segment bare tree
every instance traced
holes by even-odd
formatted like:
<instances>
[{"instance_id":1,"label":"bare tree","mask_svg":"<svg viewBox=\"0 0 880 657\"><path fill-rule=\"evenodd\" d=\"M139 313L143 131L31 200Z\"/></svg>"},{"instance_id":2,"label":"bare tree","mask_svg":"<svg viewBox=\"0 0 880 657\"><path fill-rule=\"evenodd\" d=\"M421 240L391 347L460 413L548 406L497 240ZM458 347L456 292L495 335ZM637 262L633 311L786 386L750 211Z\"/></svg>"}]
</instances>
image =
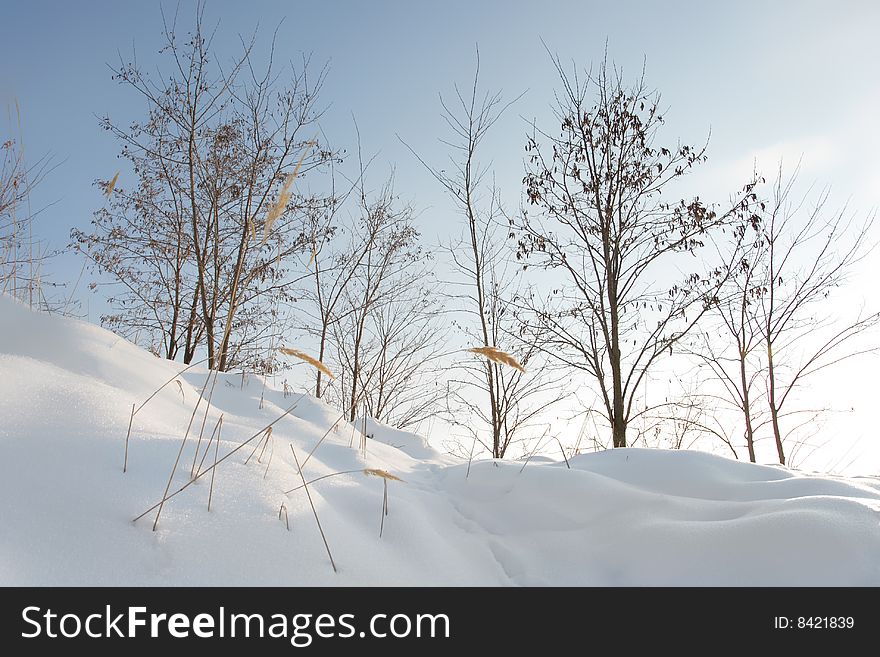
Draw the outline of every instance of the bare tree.
<instances>
[{"instance_id":1,"label":"bare tree","mask_svg":"<svg viewBox=\"0 0 880 657\"><path fill-rule=\"evenodd\" d=\"M780 464L786 464L785 437L814 421L821 409L796 407L796 392L809 377L849 358L877 351L876 344L858 339L880 322L880 312L858 312L846 319L821 309L834 290L845 282L857 264L872 250L868 240L874 216L859 224L846 207L829 213L827 189L814 198L809 191L799 198L793 197L797 173L786 179L781 166L768 199L762 205L760 230L728 284L732 293L719 298L715 313L720 319L733 353L736 375L731 375L720 352L702 349L702 359L723 383L726 395L742 413L751 460L755 460L752 444L758 431L769 425ZM756 381L764 384L759 399L768 412L760 416L750 393Z\"/></svg>"},{"instance_id":2,"label":"bare tree","mask_svg":"<svg viewBox=\"0 0 880 657\"><path fill-rule=\"evenodd\" d=\"M464 225L464 237L446 246L454 274L446 295L453 303L458 316L454 324L468 340L467 346L495 346L515 356L520 363L527 366L527 372L520 372L487 359L475 358L454 368L449 388L448 421L465 430L495 458L503 458L509 447L539 414L561 399L560 377L549 373L542 362L540 351L534 340L523 340L520 323L510 302L521 293L521 280L518 269L510 264L514 254L505 245L508 229L497 186L488 180L490 165L481 165L478 156L484 138L503 113L514 101L505 104L500 93L481 93L479 87L480 60L478 51L473 82L464 94L456 84L454 101L450 104L440 97L443 116L452 136L441 141L450 149L450 163L443 169L430 166L410 148L412 152L449 194Z\"/></svg>"},{"instance_id":3,"label":"bare tree","mask_svg":"<svg viewBox=\"0 0 880 657\"><path fill-rule=\"evenodd\" d=\"M597 386L605 421L610 425L614 447L627 446L627 425L637 413L640 385L650 370L689 332L708 309L729 271L729 262L706 263L692 257L702 250L708 237L720 229L735 229L741 239L754 201L753 182L747 183L723 212L705 204L697 197L675 203L663 200L683 176L705 160L705 147L658 144L657 135L663 123L659 94L648 89L643 76L627 87L620 72L603 62L593 74L567 73L557 58L553 58L562 83L555 108L560 131L534 133L527 143L529 162L525 183L529 204L539 213L524 213L520 222L519 256L556 276L547 302L531 300L536 320L531 329L548 340L547 352L562 363L585 373ZM676 267L685 274L671 279Z\"/></svg>"},{"instance_id":4,"label":"bare tree","mask_svg":"<svg viewBox=\"0 0 880 657\"><path fill-rule=\"evenodd\" d=\"M434 287L423 282L409 288L401 287L397 294L375 307L371 319L372 328L369 340L362 347L365 365L361 368L360 383L363 410L365 414L383 423L402 429L413 427L436 414L442 407L447 392L442 380L444 372L440 357L445 338L447 325L443 320L441 303ZM429 278L423 270L420 279Z\"/></svg>"},{"instance_id":5,"label":"bare tree","mask_svg":"<svg viewBox=\"0 0 880 657\"><path fill-rule=\"evenodd\" d=\"M743 421L743 434L750 462L756 462L755 435L762 429L768 420L761 410L763 402L760 386L763 369L760 351L761 336L755 320L757 304L764 288L760 267L764 252L759 224L755 224L749 232L749 239L721 246L741 251L738 264L718 295L712 311L705 318L712 326L698 327L688 344L683 345L684 351L698 360L702 371L710 373L704 391L691 397L707 400L715 406L712 433L733 448L734 437L724 427L729 424L725 411L730 410ZM753 240L752 247L742 251L742 245ZM721 385L713 387L712 383Z\"/></svg>"},{"instance_id":6,"label":"bare tree","mask_svg":"<svg viewBox=\"0 0 880 657\"><path fill-rule=\"evenodd\" d=\"M307 274L303 279L304 285L299 293L300 329L318 340L318 360L323 361L329 358L334 335L333 328L335 324L345 318L345 314L354 310L350 305L343 308L344 295L371 246L371 235L365 236L343 220L340 211L352 204L352 199L363 199L363 181L367 166L363 162L358 140L358 160L361 174L343 194L335 194L335 175L331 202L320 211L310 215L307 229L310 252L305 267ZM319 369L316 373L315 396L320 399L324 394L322 373Z\"/></svg>"},{"instance_id":7,"label":"bare tree","mask_svg":"<svg viewBox=\"0 0 880 657\"><path fill-rule=\"evenodd\" d=\"M29 165L20 141L13 138L10 133L10 138L0 140L0 290L33 306L47 303L43 293L44 281L42 267L51 254L34 232L34 220L39 212L31 210L30 197L33 190L53 168L49 157L42 157ZM20 122L19 109L16 102L15 112L20 134Z\"/></svg>"},{"instance_id":8,"label":"bare tree","mask_svg":"<svg viewBox=\"0 0 880 657\"><path fill-rule=\"evenodd\" d=\"M437 313L431 295L430 275L423 262L431 257L419 246L419 234L414 225L412 207L400 206L390 180L373 198L362 190L359 196L360 214L353 229L354 245L348 257L348 267L338 270L346 273L331 323L336 363L340 371L339 403L350 421L355 421L360 409L368 409L386 419L402 416L403 409L391 409L390 404L424 407L424 384L429 382L420 378L434 362L439 342L439 326L433 320ZM416 412L417 417L408 415L405 424L412 424L425 416Z\"/></svg>"},{"instance_id":9,"label":"bare tree","mask_svg":"<svg viewBox=\"0 0 880 657\"><path fill-rule=\"evenodd\" d=\"M138 183L130 189L118 184L110 206L96 213L92 232L73 231L73 244L91 260L99 271L111 274L124 290L114 298L118 312L107 319L130 336L146 326L166 357L175 357L181 345L185 362L191 359L197 346L205 346L211 367L224 370L264 352L257 344L280 326L270 310L287 293L285 260L307 248L304 215L329 201L326 197L295 194L290 188L291 177L321 167L335 156L314 142L315 124L321 113L316 104L324 73L311 80L308 59L281 84L282 74L275 67L272 47L266 66L258 72L252 53L257 36L242 44L242 53L226 68L213 60L212 39L203 29L203 7L199 5L193 30L185 35L166 21L164 54L169 69L152 78L135 62L121 62L114 70L115 80L137 93L147 106L147 119L126 126L104 118L101 125L122 143L122 158L128 161Z\"/></svg>"}]
</instances>

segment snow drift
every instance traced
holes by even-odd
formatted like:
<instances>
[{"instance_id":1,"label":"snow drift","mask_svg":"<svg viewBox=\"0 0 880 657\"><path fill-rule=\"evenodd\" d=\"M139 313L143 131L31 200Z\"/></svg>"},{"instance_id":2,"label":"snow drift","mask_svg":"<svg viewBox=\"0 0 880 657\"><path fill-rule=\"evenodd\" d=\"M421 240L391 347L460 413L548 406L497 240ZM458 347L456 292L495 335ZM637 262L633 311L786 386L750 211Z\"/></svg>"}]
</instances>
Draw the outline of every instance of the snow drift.
<instances>
[{"instance_id":1,"label":"snow drift","mask_svg":"<svg viewBox=\"0 0 880 657\"><path fill-rule=\"evenodd\" d=\"M131 519L159 501L207 372L197 367L179 375L180 385L167 386L133 418L127 473L122 472L124 440L132 404L141 402L184 366L159 359L105 330L83 322L33 312L6 297L0 297L0 585L880 585L880 479L815 476L777 467L752 465L702 453L626 449L577 456L567 465L534 458L523 470L522 462L475 461L466 477L467 464L433 450L421 437L367 422L367 454L357 449L360 437L353 426L339 421L338 411L304 396L291 414L278 422L263 457L244 463L251 449L246 446L216 469L211 512L206 509L210 478L205 476L166 504L156 532L150 531L154 512L135 524ZM297 398L267 388L261 409L262 379L231 374L219 376L208 413L206 435L223 414L221 456L283 413ZM339 572L332 570L304 490L283 493L301 484L288 443L302 459L326 432L327 437L303 469L307 480L342 471L355 471L316 482L309 487ZM384 481L363 474L363 468L382 468L405 481L388 481L389 513L379 538ZM188 481L196 440L189 439L172 490ZM291 530L278 513L284 502Z\"/></svg>"}]
</instances>

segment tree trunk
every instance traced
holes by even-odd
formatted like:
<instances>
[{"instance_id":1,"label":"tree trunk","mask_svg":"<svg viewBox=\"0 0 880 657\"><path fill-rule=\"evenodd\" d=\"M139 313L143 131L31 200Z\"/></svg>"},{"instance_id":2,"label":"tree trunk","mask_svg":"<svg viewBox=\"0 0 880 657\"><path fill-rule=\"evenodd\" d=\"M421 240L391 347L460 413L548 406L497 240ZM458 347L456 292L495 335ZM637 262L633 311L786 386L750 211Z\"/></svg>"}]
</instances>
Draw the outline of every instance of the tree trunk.
<instances>
[{"instance_id":1,"label":"tree trunk","mask_svg":"<svg viewBox=\"0 0 880 657\"><path fill-rule=\"evenodd\" d=\"M768 342L767 348L768 354L768 402L770 407L772 426L777 449L778 458L781 465L785 465L786 461L782 441L778 417L778 408L776 402L774 359L773 361L772 345Z\"/></svg>"},{"instance_id":2,"label":"tree trunk","mask_svg":"<svg viewBox=\"0 0 880 657\"><path fill-rule=\"evenodd\" d=\"M627 447L627 441L626 437L627 421L625 417L621 355L619 344L619 322L617 290L617 281L609 277L609 302L611 325L611 343L609 352L612 372L613 395L612 402L613 406L612 429L614 447Z\"/></svg>"},{"instance_id":3,"label":"tree trunk","mask_svg":"<svg viewBox=\"0 0 880 657\"><path fill-rule=\"evenodd\" d=\"M184 363L189 365L194 357L198 341L196 333L197 310L199 303L200 286L197 282L195 294L193 299L186 331L186 342L184 354Z\"/></svg>"},{"instance_id":4,"label":"tree trunk","mask_svg":"<svg viewBox=\"0 0 880 657\"><path fill-rule=\"evenodd\" d=\"M754 446L754 436L751 418L750 399L747 381L746 364L745 359L746 355L742 350L740 353L740 372L743 395L743 409L746 431L746 439L750 462L755 463L756 461Z\"/></svg>"},{"instance_id":5,"label":"tree trunk","mask_svg":"<svg viewBox=\"0 0 880 657\"><path fill-rule=\"evenodd\" d=\"M363 332L363 325L366 315L365 313L359 324L355 340L353 357L352 376L349 416L349 421L354 422L356 418L357 392L357 384L360 371L360 345Z\"/></svg>"},{"instance_id":6,"label":"tree trunk","mask_svg":"<svg viewBox=\"0 0 880 657\"><path fill-rule=\"evenodd\" d=\"M196 200L195 161L196 154L195 141L195 116L193 111L192 116L192 123L189 127L188 161L189 185L189 191L191 210L191 224L193 235L193 245L198 275L197 291L196 295L198 299L198 287L202 290L201 300L207 340L209 370L215 368L214 335L213 319L209 316L206 299L205 272L205 264L200 246L198 222L198 204Z\"/></svg>"},{"instance_id":7,"label":"tree trunk","mask_svg":"<svg viewBox=\"0 0 880 657\"><path fill-rule=\"evenodd\" d=\"M322 327L321 334L318 356L318 360L323 362L324 352L325 354L327 327L325 323ZM322 380L322 372L318 369L317 374L315 392L315 396L317 399L321 399L322 390L321 386Z\"/></svg>"}]
</instances>

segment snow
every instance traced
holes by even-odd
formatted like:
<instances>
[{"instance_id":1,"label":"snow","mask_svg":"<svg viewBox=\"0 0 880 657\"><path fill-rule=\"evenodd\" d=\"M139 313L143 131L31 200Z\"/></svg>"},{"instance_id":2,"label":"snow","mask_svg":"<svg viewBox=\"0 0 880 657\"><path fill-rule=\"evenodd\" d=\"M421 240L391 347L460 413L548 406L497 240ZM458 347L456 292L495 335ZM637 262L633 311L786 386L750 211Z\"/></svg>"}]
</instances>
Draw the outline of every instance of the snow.
<instances>
[{"instance_id":1,"label":"snow","mask_svg":"<svg viewBox=\"0 0 880 657\"><path fill-rule=\"evenodd\" d=\"M739 462L700 452L629 449L586 454L570 459L571 467L542 457L523 461L475 461L471 466L436 450L421 437L367 420L367 455L358 449L359 435L333 408L304 395L292 413L278 422L262 460L243 464L252 448L247 446L217 467L211 511L206 510L210 476L203 477L165 505L157 531L151 531L154 512L136 523L131 520L159 500L207 371L201 366L180 374L181 386L168 385L133 418L128 472L122 473L124 441L131 410L184 366L161 360L103 329L80 321L33 312L7 297L0 299L0 585L880 585L880 480L871 477L841 478ZM231 374L219 376L207 418L205 440L222 412L221 456L276 418L298 398L267 387L261 410L262 378ZM378 537L384 480L358 472L318 480L309 486L339 572L332 571L304 491L284 492L300 484L289 444L303 460L326 432L327 436L303 469L308 480L336 472L379 467L405 480L388 482L389 514ZM196 440L189 438L172 490L187 482ZM287 507L291 530L277 517L282 501ZM201 411L194 422L197 437Z\"/></svg>"}]
</instances>

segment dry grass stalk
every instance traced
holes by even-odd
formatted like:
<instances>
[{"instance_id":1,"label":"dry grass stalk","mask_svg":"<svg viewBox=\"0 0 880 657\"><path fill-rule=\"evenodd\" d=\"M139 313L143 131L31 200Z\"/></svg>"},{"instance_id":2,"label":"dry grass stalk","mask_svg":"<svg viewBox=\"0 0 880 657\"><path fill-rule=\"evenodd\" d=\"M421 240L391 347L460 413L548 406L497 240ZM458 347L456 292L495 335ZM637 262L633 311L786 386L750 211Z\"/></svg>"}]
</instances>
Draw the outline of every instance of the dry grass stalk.
<instances>
[{"instance_id":1,"label":"dry grass stalk","mask_svg":"<svg viewBox=\"0 0 880 657\"><path fill-rule=\"evenodd\" d=\"M393 480L406 483L405 481L383 470L373 469L358 469L354 470L350 470L335 472L320 476L307 482L308 486L317 482L329 478L349 474L361 473L369 476L377 476L386 480ZM286 496L304 487L303 484L283 492Z\"/></svg>"},{"instance_id":2,"label":"dry grass stalk","mask_svg":"<svg viewBox=\"0 0 880 657\"><path fill-rule=\"evenodd\" d=\"M211 511L211 506L213 491L216 468L218 461L218 457L220 438L220 434L222 430L223 416L222 414L218 421L217 437L215 445L214 465L211 469L212 474L211 475L208 503L208 511Z\"/></svg>"},{"instance_id":3,"label":"dry grass stalk","mask_svg":"<svg viewBox=\"0 0 880 657\"><path fill-rule=\"evenodd\" d=\"M522 473L528 463L534 454L534 452L528 456L523 464L519 473Z\"/></svg>"},{"instance_id":4,"label":"dry grass stalk","mask_svg":"<svg viewBox=\"0 0 880 657\"><path fill-rule=\"evenodd\" d=\"M367 427L366 418L366 413L362 420L361 441L362 453L362 457L366 462L367 452L367 434L366 425Z\"/></svg>"},{"instance_id":5,"label":"dry grass stalk","mask_svg":"<svg viewBox=\"0 0 880 657\"><path fill-rule=\"evenodd\" d=\"M567 468L571 470L570 465L568 458L562 445L558 438L558 437L553 436L558 445L565 461Z\"/></svg>"},{"instance_id":6,"label":"dry grass stalk","mask_svg":"<svg viewBox=\"0 0 880 657\"><path fill-rule=\"evenodd\" d=\"M133 402L128 429L125 441L125 445L124 464L123 470L124 474L127 470L128 450L129 439L133 420L135 413L135 405Z\"/></svg>"},{"instance_id":7,"label":"dry grass stalk","mask_svg":"<svg viewBox=\"0 0 880 657\"><path fill-rule=\"evenodd\" d=\"M283 512L285 522L287 530L290 531L290 527L288 514L286 506L282 501L280 508L278 517L280 521Z\"/></svg>"},{"instance_id":8,"label":"dry grass stalk","mask_svg":"<svg viewBox=\"0 0 880 657\"><path fill-rule=\"evenodd\" d=\"M165 387L177 380L180 375L193 368L206 362L208 359L207 357L199 361L192 363L176 374L164 383L157 389L143 402L136 408L135 415Z\"/></svg>"},{"instance_id":9,"label":"dry grass stalk","mask_svg":"<svg viewBox=\"0 0 880 657\"><path fill-rule=\"evenodd\" d=\"M210 447L214 439L218 432L220 425L220 420L219 418L212 432L208 442L206 446L206 450L203 454L196 471L196 475L200 475L202 466L207 455L209 453ZM220 419L224 416L221 414ZM218 439L218 446L219 444L219 437Z\"/></svg>"},{"instance_id":10,"label":"dry grass stalk","mask_svg":"<svg viewBox=\"0 0 880 657\"><path fill-rule=\"evenodd\" d=\"M262 462L262 457L269 442L270 438L272 438L273 447L274 449L274 439L272 436L272 430L270 429L267 434L265 441L263 442L263 446L257 458L257 462L260 463Z\"/></svg>"},{"instance_id":11,"label":"dry grass stalk","mask_svg":"<svg viewBox=\"0 0 880 657\"><path fill-rule=\"evenodd\" d=\"M293 183L299 174L299 171L309 150L316 142L310 141L306 145L301 156L294 169L286 178L282 186L275 204L268 211L264 226L264 235L261 244L265 244L267 240L272 227L277 220L283 213L292 195L291 188Z\"/></svg>"},{"instance_id":12,"label":"dry grass stalk","mask_svg":"<svg viewBox=\"0 0 880 657\"><path fill-rule=\"evenodd\" d=\"M475 434L469 455L468 464L466 474L466 479L468 479L472 461L473 454L475 447L477 439Z\"/></svg>"},{"instance_id":13,"label":"dry grass stalk","mask_svg":"<svg viewBox=\"0 0 880 657\"><path fill-rule=\"evenodd\" d=\"M302 469L299 463L294 449L292 444L288 444L293 455L298 470L303 483L303 487L306 493L315 518L320 533L329 557L334 572L338 572L337 568L321 525L316 508L311 497Z\"/></svg>"},{"instance_id":14,"label":"dry grass stalk","mask_svg":"<svg viewBox=\"0 0 880 657\"><path fill-rule=\"evenodd\" d=\"M105 196L109 199L114 190L120 173L118 170L107 186L105 192Z\"/></svg>"},{"instance_id":15,"label":"dry grass stalk","mask_svg":"<svg viewBox=\"0 0 880 657\"><path fill-rule=\"evenodd\" d=\"M183 387L181 382L179 379L175 379L174 381L178 386L182 399L183 402L185 402L185 395Z\"/></svg>"},{"instance_id":16,"label":"dry grass stalk","mask_svg":"<svg viewBox=\"0 0 880 657\"><path fill-rule=\"evenodd\" d=\"M309 453L303 462L302 466L304 467L308 462L314 453L320 445L326 438L336 425L336 424L344 419L346 413L343 413L331 426L322 436Z\"/></svg>"},{"instance_id":17,"label":"dry grass stalk","mask_svg":"<svg viewBox=\"0 0 880 657\"><path fill-rule=\"evenodd\" d=\"M332 473L315 478L306 482L309 486L316 482L329 478L347 474L351 474L363 472L364 471L359 469L357 470L353 470L341 471ZM288 490L284 491L284 494L287 495L300 489L304 487L301 483L300 485Z\"/></svg>"},{"instance_id":18,"label":"dry grass stalk","mask_svg":"<svg viewBox=\"0 0 880 657\"><path fill-rule=\"evenodd\" d=\"M191 469L190 476L194 475L196 464L198 457L208 414L210 409L214 390L219 372L219 370L214 372L213 382L210 389L204 414L202 420L197 444Z\"/></svg>"},{"instance_id":19,"label":"dry grass stalk","mask_svg":"<svg viewBox=\"0 0 880 657\"><path fill-rule=\"evenodd\" d=\"M164 495L161 501L156 503L152 506L133 519L132 522L136 522L155 509L162 506L167 501L181 493L203 476L209 472L213 472L220 464L256 439L260 436L264 435L266 429L272 426L288 415L295 409L299 402L305 395L303 392L292 405L268 425L242 442L218 460L210 467L190 479L173 493Z\"/></svg>"},{"instance_id":20,"label":"dry grass stalk","mask_svg":"<svg viewBox=\"0 0 880 657\"><path fill-rule=\"evenodd\" d=\"M283 354L296 357L308 363L332 379L335 379L335 376L327 366L319 360L302 351L295 349L286 347L282 347L279 349Z\"/></svg>"},{"instance_id":21,"label":"dry grass stalk","mask_svg":"<svg viewBox=\"0 0 880 657\"><path fill-rule=\"evenodd\" d=\"M262 479L266 479L272 460L274 453L274 443L275 441L273 436L272 438L272 445L270 450L270 454L268 459L266 468Z\"/></svg>"},{"instance_id":22,"label":"dry grass stalk","mask_svg":"<svg viewBox=\"0 0 880 657\"><path fill-rule=\"evenodd\" d=\"M184 436L182 441L163 494L163 500L160 504L151 530L155 531L164 506L164 500L166 499L182 454L184 450L193 421L204 395L200 394L195 405L192 413ZM208 383L213 372L209 370L202 392L207 389Z\"/></svg>"},{"instance_id":23,"label":"dry grass stalk","mask_svg":"<svg viewBox=\"0 0 880 657\"><path fill-rule=\"evenodd\" d=\"M477 347L468 349L467 351L479 354L492 361L500 363L516 369L521 372L525 372L524 367L511 355L492 346L485 346L483 347Z\"/></svg>"},{"instance_id":24,"label":"dry grass stalk","mask_svg":"<svg viewBox=\"0 0 880 657\"><path fill-rule=\"evenodd\" d=\"M262 445L264 450L267 442L272 433L272 427L268 427L263 433L265 439L257 442L252 451L243 464L247 465L251 458L253 457L257 450ZM262 456L262 452L261 450L260 456Z\"/></svg>"},{"instance_id":25,"label":"dry grass stalk","mask_svg":"<svg viewBox=\"0 0 880 657\"><path fill-rule=\"evenodd\" d=\"M380 530L379 535L380 539L382 538L384 526L384 522L385 518L388 514L388 480L383 478L383 501L380 524Z\"/></svg>"},{"instance_id":26,"label":"dry grass stalk","mask_svg":"<svg viewBox=\"0 0 880 657\"><path fill-rule=\"evenodd\" d=\"M207 358L191 364L182 370L173 377L165 382L157 389L139 406L135 409L133 408L125 441L124 473L127 469L128 446L132 425L133 417L151 400L165 387L176 380L179 375L196 366L205 362Z\"/></svg>"},{"instance_id":27,"label":"dry grass stalk","mask_svg":"<svg viewBox=\"0 0 880 657\"><path fill-rule=\"evenodd\" d=\"M522 473L528 463L533 456L540 450L544 443L544 439L549 432L549 427L542 435L537 444L534 450L529 454L519 472Z\"/></svg>"}]
</instances>

